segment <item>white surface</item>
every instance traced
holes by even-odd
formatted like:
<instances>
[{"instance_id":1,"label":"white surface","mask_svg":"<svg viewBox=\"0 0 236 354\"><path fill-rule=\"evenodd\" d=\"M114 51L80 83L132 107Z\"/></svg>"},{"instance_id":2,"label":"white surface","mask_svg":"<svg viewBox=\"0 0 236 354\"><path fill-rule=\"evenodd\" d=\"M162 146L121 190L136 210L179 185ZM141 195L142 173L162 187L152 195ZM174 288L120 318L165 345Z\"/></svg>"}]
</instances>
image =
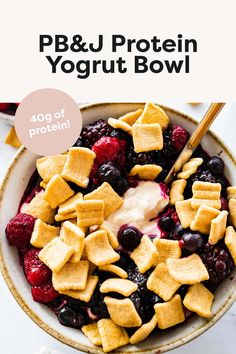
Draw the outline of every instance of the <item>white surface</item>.
<instances>
[{"instance_id":1,"label":"white surface","mask_svg":"<svg viewBox=\"0 0 236 354\"><path fill-rule=\"evenodd\" d=\"M39 352L42 346L46 346L65 354L78 354L78 351L64 345L47 334L31 321L16 302L5 284L1 274L0 276L1 312L1 330L0 332L1 354L33 354ZM236 303L231 309L214 327L194 341L178 349L172 351L173 354L186 354L191 352L191 354L231 354L235 353L236 343L235 329L236 327ZM234 104L228 104L223 110L220 116L212 126L212 130L219 135L233 152L236 147L235 139L236 117L236 103ZM0 122L0 182L3 176L11 158L15 154L16 150L8 146L3 143L9 129L7 124ZM202 104L195 106L173 102L161 102L174 108L178 109L196 118L201 117L207 109L208 105Z\"/></svg>"}]
</instances>

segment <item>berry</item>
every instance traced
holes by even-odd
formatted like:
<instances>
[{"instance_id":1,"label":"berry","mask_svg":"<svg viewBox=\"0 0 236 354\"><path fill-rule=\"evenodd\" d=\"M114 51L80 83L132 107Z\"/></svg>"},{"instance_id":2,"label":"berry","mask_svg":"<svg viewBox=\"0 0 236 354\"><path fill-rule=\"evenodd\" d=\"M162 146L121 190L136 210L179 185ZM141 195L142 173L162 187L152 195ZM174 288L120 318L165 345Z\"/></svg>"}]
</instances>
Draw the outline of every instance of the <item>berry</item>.
<instances>
[{"instance_id":1,"label":"berry","mask_svg":"<svg viewBox=\"0 0 236 354\"><path fill-rule=\"evenodd\" d=\"M209 275L209 280L205 283L214 289L218 286L220 282L221 282L230 275L234 267L232 258L228 251L221 242L216 245L211 245L208 243L204 245L199 253L200 256L208 271Z\"/></svg>"},{"instance_id":2,"label":"berry","mask_svg":"<svg viewBox=\"0 0 236 354\"><path fill-rule=\"evenodd\" d=\"M0 111L4 111L8 108L10 107L10 103L0 103Z\"/></svg>"},{"instance_id":3,"label":"berry","mask_svg":"<svg viewBox=\"0 0 236 354\"><path fill-rule=\"evenodd\" d=\"M104 136L98 140L92 147L92 149L96 154L96 160L95 160L99 165L104 164L108 162L118 161L121 156L122 154L123 156L123 146L117 138L116 138Z\"/></svg>"},{"instance_id":4,"label":"berry","mask_svg":"<svg viewBox=\"0 0 236 354\"><path fill-rule=\"evenodd\" d=\"M108 318L110 317L106 306L104 302L104 298L106 295L107 294L102 294L99 289L100 289L101 281L97 286L89 303L88 304L88 308L89 306L93 314L97 316L99 319L104 318Z\"/></svg>"},{"instance_id":5,"label":"berry","mask_svg":"<svg viewBox=\"0 0 236 354\"><path fill-rule=\"evenodd\" d=\"M83 311L77 312L73 309L68 306L64 306L59 312L58 315L58 319L59 321L62 325L74 328L80 328L85 325L89 323L89 319L87 314Z\"/></svg>"},{"instance_id":6,"label":"berry","mask_svg":"<svg viewBox=\"0 0 236 354\"><path fill-rule=\"evenodd\" d=\"M32 296L34 300L34 301L42 303L49 303L61 295L53 288L51 282L49 282L39 286L33 286L31 290Z\"/></svg>"},{"instance_id":7,"label":"berry","mask_svg":"<svg viewBox=\"0 0 236 354\"><path fill-rule=\"evenodd\" d=\"M121 178L114 184L112 184L112 186L114 189L120 196L124 194L127 190L129 186L128 181L126 178Z\"/></svg>"},{"instance_id":8,"label":"berry","mask_svg":"<svg viewBox=\"0 0 236 354\"><path fill-rule=\"evenodd\" d=\"M35 219L33 216L27 214L21 213L19 213L14 217L10 220L6 227L6 236L8 240L9 244L10 244L20 249L29 246L32 232L34 227Z\"/></svg>"},{"instance_id":9,"label":"berry","mask_svg":"<svg viewBox=\"0 0 236 354\"><path fill-rule=\"evenodd\" d=\"M23 262L24 264L24 269L26 276L27 279L30 284L34 286L38 286L44 283L45 283L51 279L51 271L38 257L38 255L40 251L41 250L33 248L29 250L28 250L24 256Z\"/></svg>"},{"instance_id":10,"label":"berry","mask_svg":"<svg viewBox=\"0 0 236 354\"><path fill-rule=\"evenodd\" d=\"M223 160L219 157L218 156L214 156L209 159L209 160L206 164L207 169L214 173L214 174L218 175L222 175L224 170L224 164Z\"/></svg>"},{"instance_id":11,"label":"berry","mask_svg":"<svg viewBox=\"0 0 236 354\"><path fill-rule=\"evenodd\" d=\"M175 226L174 230L170 233L169 238L169 239L176 240L180 240L185 230L184 229L181 225L180 223L177 223Z\"/></svg>"},{"instance_id":12,"label":"berry","mask_svg":"<svg viewBox=\"0 0 236 354\"><path fill-rule=\"evenodd\" d=\"M103 182L107 182L111 184L116 183L117 181L121 176L120 170L110 163L102 164L98 171L98 175L99 179Z\"/></svg>"},{"instance_id":13,"label":"berry","mask_svg":"<svg viewBox=\"0 0 236 354\"><path fill-rule=\"evenodd\" d=\"M99 140L102 136L106 136L109 135L112 129L108 124L108 123L101 119L95 122L96 123L86 125L82 130L81 132L81 136L84 146L91 148L92 145Z\"/></svg>"},{"instance_id":14,"label":"berry","mask_svg":"<svg viewBox=\"0 0 236 354\"><path fill-rule=\"evenodd\" d=\"M117 139L126 141L129 145L132 143L132 139L130 135L124 131L120 129L112 129L111 134L110 132L109 136L117 138Z\"/></svg>"},{"instance_id":15,"label":"berry","mask_svg":"<svg viewBox=\"0 0 236 354\"><path fill-rule=\"evenodd\" d=\"M228 212L228 202L226 198L222 197L220 198L221 202L221 210L227 210Z\"/></svg>"},{"instance_id":16,"label":"berry","mask_svg":"<svg viewBox=\"0 0 236 354\"><path fill-rule=\"evenodd\" d=\"M196 180L205 182L216 183L216 179L215 177L210 171L206 170L201 172L200 171L199 175L198 175Z\"/></svg>"},{"instance_id":17,"label":"berry","mask_svg":"<svg viewBox=\"0 0 236 354\"><path fill-rule=\"evenodd\" d=\"M187 250L191 252L194 252L201 248L203 244L203 238L201 234L196 232L187 232L182 235L182 242L183 240L182 248Z\"/></svg>"},{"instance_id":18,"label":"berry","mask_svg":"<svg viewBox=\"0 0 236 354\"><path fill-rule=\"evenodd\" d=\"M154 163L153 157L153 153L152 151L148 152L135 153L133 148L130 148L128 155L128 162L130 166L131 167L132 167L137 164L143 165L147 164L151 164Z\"/></svg>"},{"instance_id":19,"label":"berry","mask_svg":"<svg viewBox=\"0 0 236 354\"><path fill-rule=\"evenodd\" d=\"M174 220L169 216L165 216L165 215L159 219L158 222L158 226L163 230L167 232L169 232L173 229L175 225Z\"/></svg>"},{"instance_id":20,"label":"berry","mask_svg":"<svg viewBox=\"0 0 236 354\"><path fill-rule=\"evenodd\" d=\"M137 187L139 182L137 177L133 176L128 176L128 180L129 188L135 188Z\"/></svg>"},{"instance_id":21,"label":"berry","mask_svg":"<svg viewBox=\"0 0 236 354\"><path fill-rule=\"evenodd\" d=\"M172 147L178 151L176 152L180 152L183 148L187 142L188 138L188 132L184 128L177 125L173 127L173 131L172 131L170 139L171 141Z\"/></svg>"},{"instance_id":22,"label":"berry","mask_svg":"<svg viewBox=\"0 0 236 354\"><path fill-rule=\"evenodd\" d=\"M135 264L131 264L126 270L128 274L128 279L138 284L139 288L145 286L149 275L150 275L150 272L143 273L141 274Z\"/></svg>"},{"instance_id":23,"label":"berry","mask_svg":"<svg viewBox=\"0 0 236 354\"><path fill-rule=\"evenodd\" d=\"M76 147L82 147L83 146L83 142L81 138L78 138L76 142L75 142L73 146Z\"/></svg>"},{"instance_id":24,"label":"berry","mask_svg":"<svg viewBox=\"0 0 236 354\"><path fill-rule=\"evenodd\" d=\"M125 225L121 227L118 233L118 240L120 244L125 250L129 251L133 251L135 248L139 246L141 240L142 234L138 229L132 226L129 226Z\"/></svg>"},{"instance_id":25,"label":"berry","mask_svg":"<svg viewBox=\"0 0 236 354\"><path fill-rule=\"evenodd\" d=\"M119 253L120 257L120 259L114 264L116 265L122 268L122 269L126 269L130 266L132 265L130 264L134 265L134 263L129 256L128 252L124 252L123 250L121 251L116 251Z\"/></svg>"}]
</instances>

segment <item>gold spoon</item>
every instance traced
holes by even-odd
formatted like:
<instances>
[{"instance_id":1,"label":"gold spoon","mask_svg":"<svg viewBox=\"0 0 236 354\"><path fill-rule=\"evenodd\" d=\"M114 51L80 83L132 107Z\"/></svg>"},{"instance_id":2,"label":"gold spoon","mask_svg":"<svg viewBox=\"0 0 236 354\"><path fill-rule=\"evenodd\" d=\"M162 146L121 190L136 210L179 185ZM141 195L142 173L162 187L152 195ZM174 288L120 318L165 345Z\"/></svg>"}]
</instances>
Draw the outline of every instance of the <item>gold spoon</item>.
<instances>
[{"instance_id":1,"label":"gold spoon","mask_svg":"<svg viewBox=\"0 0 236 354\"><path fill-rule=\"evenodd\" d=\"M209 129L211 125L223 107L224 107L225 103L212 103L204 116L191 135L189 139L181 153L178 157L168 174L164 181L168 186L172 182L176 175L182 168L184 164L188 161L197 147Z\"/></svg>"}]
</instances>

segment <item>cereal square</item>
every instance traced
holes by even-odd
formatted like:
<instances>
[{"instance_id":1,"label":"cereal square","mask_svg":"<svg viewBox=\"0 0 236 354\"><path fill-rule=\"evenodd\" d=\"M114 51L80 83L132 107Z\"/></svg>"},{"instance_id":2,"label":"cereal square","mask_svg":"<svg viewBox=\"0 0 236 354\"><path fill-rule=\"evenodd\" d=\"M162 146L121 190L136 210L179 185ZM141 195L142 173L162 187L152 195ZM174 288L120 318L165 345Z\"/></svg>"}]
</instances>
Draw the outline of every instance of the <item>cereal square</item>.
<instances>
[{"instance_id":1,"label":"cereal square","mask_svg":"<svg viewBox=\"0 0 236 354\"><path fill-rule=\"evenodd\" d=\"M101 337L98 330L98 326L97 323L93 323L86 325L82 326L81 330L88 338L92 344L99 346L102 344Z\"/></svg>"},{"instance_id":2,"label":"cereal square","mask_svg":"<svg viewBox=\"0 0 236 354\"><path fill-rule=\"evenodd\" d=\"M67 157L67 155L57 155L53 156L48 156L40 158L36 160L36 166L39 174L45 183L49 182L50 180L54 175L61 174L65 164Z\"/></svg>"},{"instance_id":3,"label":"cereal square","mask_svg":"<svg viewBox=\"0 0 236 354\"><path fill-rule=\"evenodd\" d=\"M94 275L88 275L88 277L85 289L83 290L64 290L60 291L60 293L85 302L89 302L92 296L97 284L99 279L98 276Z\"/></svg>"},{"instance_id":4,"label":"cereal square","mask_svg":"<svg viewBox=\"0 0 236 354\"><path fill-rule=\"evenodd\" d=\"M204 234L208 234L210 233L211 221L215 218L220 214L220 211L214 208L208 206L204 204L202 204L197 211L197 212L193 220L190 225L190 229L193 231L198 231Z\"/></svg>"},{"instance_id":5,"label":"cereal square","mask_svg":"<svg viewBox=\"0 0 236 354\"><path fill-rule=\"evenodd\" d=\"M70 187L63 179L60 175L54 175L47 185L44 193L43 198L49 203L52 208L54 208L58 207L58 205L62 203L71 197L74 193L74 192Z\"/></svg>"},{"instance_id":6,"label":"cereal square","mask_svg":"<svg viewBox=\"0 0 236 354\"><path fill-rule=\"evenodd\" d=\"M176 294L171 300L167 302L154 305L155 310L157 319L158 327L161 329L165 329L176 325L184 321L185 319L184 311L183 310L181 298L179 294Z\"/></svg>"},{"instance_id":7,"label":"cereal square","mask_svg":"<svg viewBox=\"0 0 236 354\"><path fill-rule=\"evenodd\" d=\"M169 118L165 112L162 108L152 103L148 102L145 105L144 109L140 117L136 123L141 124L153 124L157 123L160 124L160 125L163 130L166 129L169 123Z\"/></svg>"},{"instance_id":8,"label":"cereal square","mask_svg":"<svg viewBox=\"0 0 236 354\"><path fill-rule=\"evenodd\" d=\"M231 226L230 226L226 228L225 241L225 243L233 259L235 266L236 264L236 233L233 227Z\"/></svg>"},{"instance_id":9,"label":"cereal square","mask_svg":"<svg viewBox=\"0 0 236 354\"><path fill-rule=\"evenodd\" d=\"M200 284L196 284L189 287L183 301L184 306L189 310L196 313L200 316L202 317L209 318L211 315L211 309L214 297L214 296L204 285L199 283Z\"/></svg>"},{"instance_id":10,"label":"cereal square","mask_svg":"<svg viewBox=\"0 0 236 354\"><path fill-rule=\"evenodd\" d=\"M57 272L53 272L52 278L52 282L55 289L55 290L59 291L70 290L84 290L86 287L88 275L89 266L89 262L85 260L82 260L77 263L67 263Z\"/></svg>"},{"instance_id":11,"label":"cereal square","mask_svg":"<svg viewBox=\"0 0 236 354\"><path fill-rule=\"evenodd\" d=\"M135 123L140 116L142 114L143 110L144 109L140 108L135 111L130 112L120 117L119 120L124 122L130 125L131 126Z\"/></svg>"},{"instance_id":12,"label":"cereal square","mask_svg":"<svg viewBox=\"0 0 236 354\"><path fill-rule=\"evenodd\" d=\"M135 165L131 170L129 174L131 176L135 176L137 175L140 179L145 180L155 180L155 179L159 174L162 171L162 167L152 164L147 164L145 165Z\"/></svg>"},{"instance_id":13,"label":"cereal square","mask_svg":"<svg viewBox=\"0 0 236 354\"><path fill-rule=\"evenodd\" d=\"M211 221L210 233L209 238L209 243L213 245L215 244L224 237L225 232L226 228L228 212L225 210L224 210L220 212L220 213L216 218Z\"/></svg>"},{"instance_id":14,"label":"cereal square","mask_svg":"<svg viewBox=\"0 0 236 354\"><path fill-rule=\"evenodd\" d=\"M181 225L183 228L187 228L190 227L191 223L193 220L196 214L197 210L193 209L191 205L191 199L187 199L182 201L177 201L175 205L177 214L180 220Z\"/></svg>"},{"instance_id":15,"label":"cereal square","mask_svg":"<svg viewBox=\"0 0 236 354\"><path fill-rule=\"evenodd\" d=\"M102 343L103 351L105 352L109 352L119 347L129 344L129 337L125 329L116 325L111 319L102 319L98 321L98 328Z\"/></svg>"},{"instance_id":16,"label":"cereal square","mask_svg":"<svg viewBox=\"0 0 236 354\"><path fill-rule=\"evenodd\" d=\"M45 223L42 220L38 219L35 221L34 228L33 233L32 233L30 242L33 246L38 248L42 248L47 245L50 241L59 235L59 227L52 226Z\"/></svg>"},{"instance_id":17,"label":"cereal square","mask_svg":"<svg viewBox=\"0 0 236 354\"><path fill-rule=\"evenodd\" d=\"M128 298L122 299L120 299L109 297L108 296L104 298L104 301L107 307L110 316L113 322L118 325L122 327L137 327L141 325L142 321L135 307L133 302Z\"/></svg>"},{"instance_id":18,"label":"cereal square","mask_svg":"<svg viewBox=\"0 0 236 354\"><path fill-rule=\"evenodd\" d=\"M83 200L83 194L79 192L72 197L67 200L63 203L59 205L58 212L58 214L69 214L75 212L75 206L77 201Z\"/></svg>"},{"instance_id":19,"label":"cereal square","mask_svg":"<svg viewBox=\"0 0 236 354\"><path fill-rule=\"evenodd\" d=\"M89 177L93 164L94 160L96 156L94 152L87 148L78 147L74 147L69 149L69 153L63 170L61 176L67 180L73 182L81 187L86 188L89 182Z\"/></svg>"},{"instance_id":20,"label":"cereal square","mask_svg":"<svg viewBox=\"0 0 236 354\"><path fill-rule=\"evenodd\" d=\"M234 227L235 229L236 227L236 199L232 198L229 201L229 213L230 221Z\"/></svg>"},{"instance_id":21,"label":"cereal square","mask_svg":"<svg viewBox=\"0 0 236 354\"><path fill-rule=\"evenodd\" d=\"M220 183L214 183L198 181L194 181L192 188L193 196L191 201L191 205L193 209L197 209L203 204L216 209L220 209L221 207L220 195L221 193L221 187Z\"/></svg>"},{"instance_id":22,"label":"cereal square","mask_svg":"<svg viewBox=\"0 0 236 354\"><path fill-rule=\"evenodd\" d=\"M96 189L90 193L84 196L84 200L102 200L104 203L104 217L106 218L121 206L123 202L123 200L114 190L109 183L105 182L103 184Z\"/></svg>"},{"instance_id":23,"label":"cereal square","mask_svg":"<svg viewBox=\"0 0 236 354\"><path fill-rule=\"evenodd\" d=\"M39 259L44 263L54 272L58 272L65 264L69 259L73 253L74 252L72 247L70 247L63 242L58 236L51 241L40 251L39 255Z\"/></svg>"},{"instance_id":24,"label":"cereal square","mask_svg":"<svg viewBox=\"0 0 236 354\"><path fill-rule=\"evenodd\" d=\"M69 246L73 248L74 252L70 259L69 258L69 262L76 263L80 261L81 257L84 247L84 239L85 235L84 233L80 228L69 221L65 221L61 229L60 234L60 238Z\"/></svg>"},{"instance_id":25,"label":"cereal square","mask_svg":"<svg viewBox=\"0 0 236 354\"><path fill-rule=\"evenodd\" d=\"M149 151L156 150L161 150L163 147L163 139L162 130L160 124L156 123L157 124L134 124L132 127L132 131L134 147L134 150L136 153Z\"/></svg>"},{"instance_id":26,"label":"cereal square","mask_svg":"<svg viewBox=\"0 0 236 354\"><path fill-rule=\"evenodd\" d=\"M174 180L176 181L172 182L170 192L170 205L175 205L176 202L181 201L184 199L183 193L187 183L186 180L182 179L178 179L180 180Z\"/></svg>"},{"instance_id":27,"label":"cereal square","mask_svg":"<svg viewBox=\"0 0 236 354\"><path fill-rule=\"evenodd\" d=\"M127 123L123 121L117 119L111 118L108 119L108 124L115 129L120 129L126 132L131 135L132 135L132 130L131 126Z\"/></svg>"},{"instance_id":28,"label":"cereal square","mask_svg":"<svg viewBox=\"0 0 236 354\"><path fill-rule=\"evenodd\" d=\"M203 159L201 158L193 158L188 161L188 162L184 164L182 170L177 176L180 179L187 179L193 174L197 171L198 167L203 163Z\"/></svg>"},{"instance_id":29,"label":"cereal square","mask_svg":"<svg viewBox=\"0 0 236 354\"><path fill-rule=\"evenodd\" d=\"M140 273L144 273L149 269L156 263L157 259L158 253L155 247L150 239L147 235L144 235L141 240L140 245L130 254L130 258L134 261L138 268Z\"/></svg>"},{"instance_id":30,"label":"cereal square","mask_svg":"<svg viewBox=\"0 0 236 354\"><path fill-rule=\"evenodd\" d=\"M99 225L103 223L104 219L104 201L100 200L84 200L82 201L78 201L76 204L77 222L78 226L86 226Z\"/></svg>"},{"instance_id":31,"label":"cereal square","mask_svg":"<svg viewBox=\"0 0 236 354\"><path fill-rule=\"evenodd\" d=\"M157 326L157 318L155 314L149 322L145 323L135 331L135 332L130 338L130 343L132 344L136 344L142 341L147 338L150 334Z\"/></svg>"},{"instance_id":32,"label":"cereal square","mask_svg":"<svg viewBox=\"0 0 236 354\"><path fill-rule=\"evenodd\" d=\"M164 239L159 239L158 237L153 240L153 243L156 247L158 252L157 259L157 264L160 263L166 262L168 258L180 258L181 256L181 248L179 245L179 241Z\"/></svg>"},{"instance_id":33,"label":"cereal square","mask_svg":"<svg viewBox=\"0 0 236 354\"><path fill-rule=\"evenodd\" d=\"M35 217L40 219L44 222L50 224L54 223L54 221L55 209L52 209L48 202L44 199L44 191L39 192L41 193L36 194L34 198L31 200L29 204L27 204L23 205L23 208L21 212L29 214Z\"/></svg>"}]
</instances>

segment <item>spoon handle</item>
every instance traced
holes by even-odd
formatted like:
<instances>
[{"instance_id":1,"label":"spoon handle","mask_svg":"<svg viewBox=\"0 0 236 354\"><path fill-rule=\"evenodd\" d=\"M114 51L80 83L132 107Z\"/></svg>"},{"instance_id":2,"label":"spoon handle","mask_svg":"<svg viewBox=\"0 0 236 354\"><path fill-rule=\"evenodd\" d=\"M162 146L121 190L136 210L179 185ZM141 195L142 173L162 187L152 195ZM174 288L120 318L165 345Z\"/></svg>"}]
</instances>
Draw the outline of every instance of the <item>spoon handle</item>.
<instances>
[{"instance_id":1,"label":"spoon handle","mask_svg":"<svg viewBox=\"0 0 236 354\"><path fill-rule=\"evenodd\" d=\"M225 103L212 103L208 110L198 125L191 135L187 143L181 153L178 157L168 174L164 182L169 185L173 180L177 172L181 170L183 166L189 159L209 129L211 125L223 107L224 107Z\"/></svg>"}]
</instances>

